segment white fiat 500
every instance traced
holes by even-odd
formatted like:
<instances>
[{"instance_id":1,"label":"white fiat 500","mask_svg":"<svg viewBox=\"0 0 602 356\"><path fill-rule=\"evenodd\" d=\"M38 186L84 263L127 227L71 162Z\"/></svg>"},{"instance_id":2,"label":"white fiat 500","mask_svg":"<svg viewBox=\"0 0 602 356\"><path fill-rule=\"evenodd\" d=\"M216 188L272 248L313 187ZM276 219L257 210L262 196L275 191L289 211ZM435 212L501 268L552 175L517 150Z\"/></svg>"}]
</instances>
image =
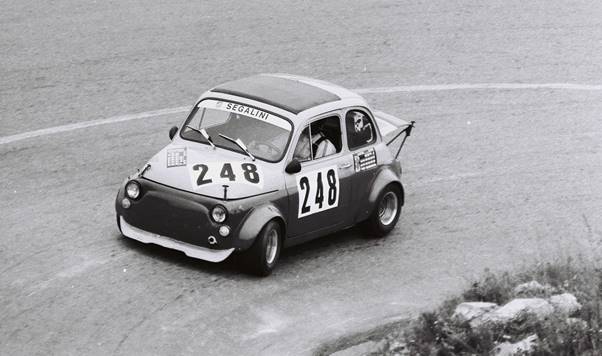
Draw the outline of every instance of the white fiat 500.
<instances>
[{"instance_id":1,"label":"white fiat 500","mask_svg":"<svg viewBox=\"0 0 602 356\"><path fill-rule=\"evenodd\" d=\"M401 182L401 167L397 157L405 139L410 134L413 124L372 109L362 97L346 89L324 81L283 74L262 74L222 84L204 93L181 125L171 129L169 135L172 142L150 159L147 164L120 187L115 203L118 227L125 237L178 250L191 257L219 263L236 251L247 270L260 275L269 275L277 263L282 248L310 240L361 223L372 236L384 236L392 230L398 221L404 200L404 189Z\"/></svg>"}]
</instances>

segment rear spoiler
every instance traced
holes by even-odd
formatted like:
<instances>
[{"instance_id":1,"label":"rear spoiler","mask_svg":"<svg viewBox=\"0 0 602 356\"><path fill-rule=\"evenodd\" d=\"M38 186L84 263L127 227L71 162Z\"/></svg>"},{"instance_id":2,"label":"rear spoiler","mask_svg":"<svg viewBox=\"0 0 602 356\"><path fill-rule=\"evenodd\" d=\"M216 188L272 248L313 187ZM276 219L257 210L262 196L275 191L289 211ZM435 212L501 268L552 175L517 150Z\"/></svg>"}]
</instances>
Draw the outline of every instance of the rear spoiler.
<instances>
[{"instance_id":1,"label":"rear spoiler","mask_svg":"<svg viewBox=\"0 0 602 356\"><path fill-rule=\"evenodd\" d=\"M381 111L375 111L374 114L380 132L387 146L389 146L397 140L401 135L405 133L398 149L395 155L395 159L397 159L402 148L406 140L411 134L411 132L414 127L415 121L408 122L391 115L385 113Z\"/></svg>"}]
</instances>

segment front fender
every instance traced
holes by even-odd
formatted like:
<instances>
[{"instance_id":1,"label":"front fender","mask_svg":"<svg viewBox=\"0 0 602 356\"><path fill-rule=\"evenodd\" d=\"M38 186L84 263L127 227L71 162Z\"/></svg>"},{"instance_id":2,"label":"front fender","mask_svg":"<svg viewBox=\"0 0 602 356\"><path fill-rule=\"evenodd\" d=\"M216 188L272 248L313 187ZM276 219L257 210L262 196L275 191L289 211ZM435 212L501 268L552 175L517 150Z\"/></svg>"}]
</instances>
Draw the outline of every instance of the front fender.
<instances>
[{"instance_id":1,"label":"front fender","mask_svg":"<svg viewBox=\"0 0 602 356\"><path fill-rule=\"evenodd\" d=\"M277 207L270 203L253 209L247 216L241 225L238 236L238 240L235 247L239 250L247 250L253 243L263 227L264 227L266 223L273 219L277 219L282 225L283 230L286 231L284 224L285 220L281 212Z\"/></svg>"},{"instance_id":2,"label":"front fender","mask_svg":"<svg viewBox=\"0 0 602 356\"><path fill-rule=\"evenodd\" d=\"M364 208L359 213L356 221L362 221L368 218L375 208L376 202L381 191L389 184L396 184L401 190L402 197L401 198L401 205L404 205L404 189L400 179L400 175L399 162L395 161L391 166L384 166L376 176L372 182L369 196Z\"/></svg>"}]
</instances>

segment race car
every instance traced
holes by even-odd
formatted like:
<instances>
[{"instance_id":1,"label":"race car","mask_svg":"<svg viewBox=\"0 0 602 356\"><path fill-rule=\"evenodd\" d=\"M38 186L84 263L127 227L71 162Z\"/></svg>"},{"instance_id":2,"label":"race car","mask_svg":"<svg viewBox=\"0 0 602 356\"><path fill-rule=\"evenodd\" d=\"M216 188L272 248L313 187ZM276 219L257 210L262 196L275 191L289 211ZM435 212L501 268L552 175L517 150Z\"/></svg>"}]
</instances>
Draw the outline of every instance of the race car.
<instances>
[{"instance_id":1,"label":"race car","mask_svg":"<svg viewBox=\"0 0 602 356\"><path fill-rule=\"evenodd\" d=\"M119 189L115 204L118 228L124 237L181 251L190 257L213 262L223 261L235 252L247 270L261 276L269 275L276 265L282 249L362 223L370 235L383 236L389 233L397 223L404 200L404 190L401 180L401 167L397 157L405 140L410 134L413 124L384 113L371 110L365 99L351 91L325 81L284 74L260 74L219 85L202 94L182 124L171 128L169 135L171 142L154 156L136 173L128 178ZM393 143L399 141L399 148L393 150Z\"/></svg>"}]
</instances>

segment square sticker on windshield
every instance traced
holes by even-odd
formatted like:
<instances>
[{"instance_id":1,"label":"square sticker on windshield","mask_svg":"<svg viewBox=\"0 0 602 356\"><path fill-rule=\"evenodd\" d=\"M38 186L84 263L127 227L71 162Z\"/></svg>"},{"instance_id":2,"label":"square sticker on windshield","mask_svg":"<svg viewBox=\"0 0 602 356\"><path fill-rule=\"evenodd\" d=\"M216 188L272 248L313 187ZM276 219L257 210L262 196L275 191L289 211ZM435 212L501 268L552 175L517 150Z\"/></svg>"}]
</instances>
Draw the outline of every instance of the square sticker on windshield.
<instances>
[{"instance_id":1,"label":"square sticker on windshield","mask_svg":"<svg viewBox=\"0 0 602 356\"><path fill-rule=\"evenodd\" d=\"M184 166L186 165L187 161L186 152L186 148L177 148L173 149L168 149L167 152L167 168L173 167Z\"/></svg>"}]
</instances>

